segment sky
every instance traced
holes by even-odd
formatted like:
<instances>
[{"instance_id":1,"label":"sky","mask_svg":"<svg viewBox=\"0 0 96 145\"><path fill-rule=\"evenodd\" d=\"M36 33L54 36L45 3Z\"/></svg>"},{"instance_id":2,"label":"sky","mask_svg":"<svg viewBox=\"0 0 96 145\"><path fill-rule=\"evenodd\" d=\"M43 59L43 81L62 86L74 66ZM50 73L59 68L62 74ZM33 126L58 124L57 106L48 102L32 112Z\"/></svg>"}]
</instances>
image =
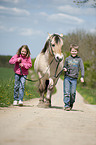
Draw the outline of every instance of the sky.
<instances>
[{"instance_id":1,"label":"sky","mask_svg":"<svg viewBox=\"0 0 96 145\"><path fill-rule=\"evenodd\" d=\"M23 45L28 45L29 48L31 52L31 58L35 58L41 51L43 48L49 33L51 34L55 33L67 35L69 33L75 32L77 30L84 30L87 32L92 33L96 33L96 8L92 7L92 4L94 0L89 0L87 4L77 6L73 1L75 0L0 0L0 55L11 55L11 56L15 55L18 49Z\"/></svg>"}]
</instances>

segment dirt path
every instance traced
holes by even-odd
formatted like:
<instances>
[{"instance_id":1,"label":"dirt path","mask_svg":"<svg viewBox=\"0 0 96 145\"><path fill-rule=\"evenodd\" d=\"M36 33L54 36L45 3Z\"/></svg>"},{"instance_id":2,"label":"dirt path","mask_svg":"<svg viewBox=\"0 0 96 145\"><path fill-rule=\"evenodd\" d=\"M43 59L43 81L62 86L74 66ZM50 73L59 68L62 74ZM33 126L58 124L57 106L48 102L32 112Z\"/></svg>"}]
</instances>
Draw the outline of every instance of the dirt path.
<instances>
[{"instance_id":1,"label":"dirt path","mask_svg":"<svg viewBox=\"0 0 96 145\"><path fill-rule=\"evenodd\" d=\"M8 108L0 108L0 145L96 145L96 107L84 103L82 98L78 92L77 94L77 98L73 110L68 112L63 110L63 87L62 89L63 83L60 79L57 85L57 93L53 96L52 101L52 108L46 109L37 107L38 101L38 99L33 99L24 103L24 107L15 107L11 106Z\"/></svg>"}]
</instances>

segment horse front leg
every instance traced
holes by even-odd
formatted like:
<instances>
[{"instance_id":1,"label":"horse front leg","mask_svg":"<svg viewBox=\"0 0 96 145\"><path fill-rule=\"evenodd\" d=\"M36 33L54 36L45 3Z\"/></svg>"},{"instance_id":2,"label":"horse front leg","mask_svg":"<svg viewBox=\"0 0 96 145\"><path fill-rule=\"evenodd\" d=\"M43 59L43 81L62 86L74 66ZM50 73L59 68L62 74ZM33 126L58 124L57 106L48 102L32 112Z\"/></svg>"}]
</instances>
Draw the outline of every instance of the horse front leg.
<instances>
[{"instance_id":1,"label":"horse front leg","mask_svg":"<svg viewBox=\"0 0 96 145\"><path fill-rule=\"evenodd\" d=\"M42 106L44 102L44 89L45 91L44 81L45 80L41 79L39 81L39 87L40 97L38 105L38 107L42 107ZM41 78L42 77L39 71L38 74L39 78Z\"/></svg>"},{"instance_id":2,"label":"horse front leg","mask_svg":"<svg viewBox=\"0 0 96 145\"><path fill-rule=\"evenodd\" d=\"M52 78L49 78L49 84L47 90L46 98L45 105L47 107L51 107L51 98L53 90L54 83Z\"/></svg>"}]
</instances>

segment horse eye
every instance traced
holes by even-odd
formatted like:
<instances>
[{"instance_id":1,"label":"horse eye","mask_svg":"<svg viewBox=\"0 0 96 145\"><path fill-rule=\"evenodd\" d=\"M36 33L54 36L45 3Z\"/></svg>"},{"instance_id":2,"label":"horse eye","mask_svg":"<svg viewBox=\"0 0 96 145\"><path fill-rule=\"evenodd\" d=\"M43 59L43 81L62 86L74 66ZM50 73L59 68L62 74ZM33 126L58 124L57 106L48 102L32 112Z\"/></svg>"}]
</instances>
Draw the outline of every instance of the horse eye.
<instances>
[{"instance_id":1,"label":"horse eye","mask_svg":"<svg viewBox=\"0 0 96 145\"><path fill-rule=\"evenodd\" d=\"M55 44L52 44L52 47L55 47Z\"/></svg>"}]
</instances>

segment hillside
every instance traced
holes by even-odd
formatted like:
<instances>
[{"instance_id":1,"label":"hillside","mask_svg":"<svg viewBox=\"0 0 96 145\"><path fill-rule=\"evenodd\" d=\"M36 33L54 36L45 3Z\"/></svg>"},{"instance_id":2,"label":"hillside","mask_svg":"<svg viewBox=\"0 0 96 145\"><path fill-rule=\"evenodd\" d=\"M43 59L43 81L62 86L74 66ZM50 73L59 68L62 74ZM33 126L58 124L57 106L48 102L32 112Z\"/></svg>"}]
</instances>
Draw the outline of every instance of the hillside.
<instances>
[{"instance_id":1,"label":"hillside","mask_svg":"<svg viewBox=\"0 0 96 145\"><path fill-rule=\"evenodd\" d=\"M94 34L84 32L86 31L81 30L77 30L77 31L64 36L64 44L62 50L64 54L64 58L65 58L70 55L70 48L69 50L70 44L74 43L78 45L79 47L79 56L83 59L85 71L85 81L84 85L89 87L92 88L96 88L96 35ZM1 56L0 54L0 67L12 67L14 66L9 64L9 58L10 60L11 56ZM34 63L35 59L32 59L32 68L34 71Z\"/></svg>"},{"instance_id":2,"label":"hillside","mask_svg":"<svg viewBox=\"0 0 96 145\"><path fill-rule=\"evenodd\" d=\"M84 64L85 74L84 78L85 82L84 81L83 86L80 82L80 75L79 75L77 88L78 90L82 95L85 99L88 98L89 98L88 102L93 104L94 103L96 102L96 90L95 92L96 88L96 36L95 34L87 33L86 32L82 30L81 32L80 30L69 34L65 36L64 37L64 47L63 45L62 49L64 56L64 58L68 57L70 54L70 49L69 51L70 44L74 43L79 45L79 55L83 60ZM10 60L11 56L1 56L0 54L0 67L12 67L10 68L14 67L14 65L10 65L9 62L9 58ZM32 59L32 68L30 68L34 70L34 63L35 59ZM63 77L61 78L64 78L64 74L62 74Z\"/></svg>"},{"instance_id":3,"label":"hillside","mask_svg":"<svg viewBox=\"0 0 96 145\"><path fill-rule=\"evenodd\" d=\"M9 62L9 61L12 56L10 56L0 55L0 67L8 67L12 68L13 66L14 65L10 65Z\"/></svg>"}]
</instances>

